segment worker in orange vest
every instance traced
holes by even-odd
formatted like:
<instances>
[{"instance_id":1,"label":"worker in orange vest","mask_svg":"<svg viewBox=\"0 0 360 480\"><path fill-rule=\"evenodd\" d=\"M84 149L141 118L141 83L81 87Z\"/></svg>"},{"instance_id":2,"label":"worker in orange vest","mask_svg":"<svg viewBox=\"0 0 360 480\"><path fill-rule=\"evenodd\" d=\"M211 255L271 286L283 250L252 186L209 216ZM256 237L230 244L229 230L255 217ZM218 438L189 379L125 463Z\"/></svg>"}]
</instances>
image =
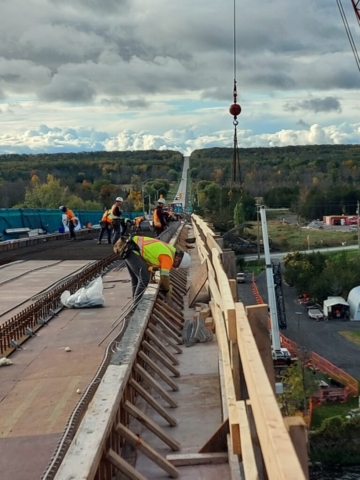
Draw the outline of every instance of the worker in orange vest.
<instances>
[{"instance_id":1,"label":"worker in orange vest","mask_svg":"<svg viewBox=\"0 0 360 480\"><path fill-rule=\"evenodd\" d=\"M157 236L158 236L166 229L167 225L163 209L165 204L165 202L164 198L159 198L158 200L158 204L156 208L153 213L153 228Z\"/></svg>"},{"instance_id":2,"label":"worker in orange vest","mask_svg":"<svg viewBox=\"0 0 360 480\"><path fill-rule=\"evenodd\" d=\"M131 278L132 288L132 296L135 301L139 300L146 288L150 280L150 273L155 269L160 271L160 286L162 291L169 300L171 300L170 269L175 268L189 268L191 261L190 255L185 252L179 251L172 245L150 237L136 235L128 238L122 236L113 247L115 253L119 254L122 259L124 259Z\"/></svg>"},{"instance_id":3,"label":"worker in orange vest","mask_svg":"<svg viewBox=\"0 0 360 480\"><path fill-rule=\"evenodd\" d=\"M107 233L108 240L108 244L111 244L112 223L112 219L110 217L111 213L111 209L109 209L105 208L104 213L100 222L101 229L98 240L97 244L101 244L102 238L105 232Z\"/></svg>"},{"instance_id":4,"label":"worker in orange vest","mask_svg":"<svg viewBox=\"0 0 360 480\"><path fill-rule=\"evenodd\" d=\"M61 211L65 214L66 214L66 222L69 229L70 237L71 242L76 240L75 229L75 228L77 224L77 220L72 210L68 208L65 206L60 206L59 209Z\"/></svg>"}]
</instances>

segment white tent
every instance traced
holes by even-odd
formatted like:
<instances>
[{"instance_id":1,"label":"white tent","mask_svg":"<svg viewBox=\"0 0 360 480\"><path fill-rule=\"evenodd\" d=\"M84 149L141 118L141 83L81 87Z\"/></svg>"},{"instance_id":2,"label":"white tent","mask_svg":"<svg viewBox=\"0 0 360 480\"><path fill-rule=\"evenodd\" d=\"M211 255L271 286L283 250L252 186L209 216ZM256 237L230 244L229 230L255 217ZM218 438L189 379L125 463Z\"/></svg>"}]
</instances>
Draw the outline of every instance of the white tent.
<instances>
[{"instance_id":1,"label":"white tent","mask_svg":"<svg viewBox=\"0 0 360 480\"><path fill-rule=\"evenodd\" d=\"M348 298L348 303L350 307L350 314L351 320L358 321L360 321L360 286L357 286L352 289L349 293Z\"/></svg>"}]
</instances>

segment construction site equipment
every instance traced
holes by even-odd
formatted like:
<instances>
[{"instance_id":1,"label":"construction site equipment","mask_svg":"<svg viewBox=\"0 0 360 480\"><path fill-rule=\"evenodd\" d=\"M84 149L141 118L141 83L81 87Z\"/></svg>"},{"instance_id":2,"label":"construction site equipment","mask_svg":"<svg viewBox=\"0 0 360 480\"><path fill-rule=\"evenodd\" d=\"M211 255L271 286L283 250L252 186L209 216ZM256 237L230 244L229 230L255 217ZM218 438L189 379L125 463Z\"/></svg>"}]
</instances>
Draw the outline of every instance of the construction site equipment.
<instances>
[{"instance_id":1,"label":"construction site equipment","mask_svg":"<svg viewBox=\"0 0 360 480\"><path fill-rule=\"evenodd\" d=\"M271 262L268 233L265 206L261 205L260 208L260 213L263 237L263 242L266 267L266 272L268 296L269 309L271 325L271 336L272 354L275 365L289 365L296 359L292 359L290 352L285 348L281 348L277 303L275 289L273 266Z\"/></svg>"}]
</instances>

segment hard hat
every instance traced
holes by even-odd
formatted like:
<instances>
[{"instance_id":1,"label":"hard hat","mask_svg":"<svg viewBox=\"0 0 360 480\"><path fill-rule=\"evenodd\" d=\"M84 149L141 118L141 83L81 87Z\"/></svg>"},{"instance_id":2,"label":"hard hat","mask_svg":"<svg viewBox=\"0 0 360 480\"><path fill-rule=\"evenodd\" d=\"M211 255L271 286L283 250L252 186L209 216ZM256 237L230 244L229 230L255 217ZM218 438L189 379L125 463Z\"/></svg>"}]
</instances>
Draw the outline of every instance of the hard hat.
<instances>
[{"instance_id":1,"label":"hard hat","mask_svg":"<svg viewBox=\"0 0 360 480\"><path fill-rule=\"evenodd\" d=\"M117 196L116 201L123 202L123 198L122 197L118 197Z\"/></svg>"},{"instance_id":2,"label":"hard hat","mask_svg":"<svg viewBox=\"0 0 360 480\"><path fill-rule=\"evenodd\" d=\"M163 198L159 198L157 202L163 204L165 204L165 199Z\"/></svg>"},{"instance_id":3,"label":"hard hat","mask_svg":"<svg viewBox=\"0 0 360 480\"><path fill-rule=\"evenodd\" d=\"M182 259L180 263L179 268L188 268L190 266L191 262L191 258L189 254L185 252L184 253Z\"/></svg>"},{"instance_id":4,"label":"hard hat","mask_svg":"<svg viewBox=\"0 0 360 480\"><path fill-rule=\"evenodd\" d=\"M61 212L63 210L64 206L60 206L59 209Z\"/></svg>"},{"instance_id":5,"label":"hard hat","mask_svg":"<svg viewBox=\"0 0 360 480\"><path fill-rule=\"evenodd\" d=\"M60 211L65 212L66 212L66 207L64 206L60 206L59 209Z\"/></svg>"}]
</instances>

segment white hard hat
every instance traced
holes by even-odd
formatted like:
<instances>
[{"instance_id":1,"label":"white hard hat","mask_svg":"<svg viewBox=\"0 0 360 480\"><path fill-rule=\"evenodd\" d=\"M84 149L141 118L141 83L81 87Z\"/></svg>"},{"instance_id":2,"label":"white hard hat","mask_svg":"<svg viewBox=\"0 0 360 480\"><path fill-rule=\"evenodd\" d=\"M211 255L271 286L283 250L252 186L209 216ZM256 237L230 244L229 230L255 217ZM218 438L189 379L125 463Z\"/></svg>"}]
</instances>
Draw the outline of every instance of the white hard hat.
<instances>
[{"instance_id":1,"label":"white hard hat","mask_svg":"<svg viewBox=\"0 0 360 480\"><path fill-rule=\"evenodd\" d=\"M190 266L191 262L191 258L189 254L185 252L184 253L182 259L180 263L179 268L188 268Z\"/></svg>"},{"instance_id":2,"label":"white hard hat","mask_svg":"<svg viewBox=\"0 0 360 480\"><path fill-rule=\"evenodd\" d=\"M165 204L165 199L163 198L159 198L157 202L160 203Z\"/></svg>"},{"instance_id":3,"label":"white hard hat","mask_svg":"<svg viewBox=\"0 0 360 480\"><path fill-rule=\"evenodd\" d=\"M118 197L117 196L116 201L123 202L123 198L122 197Z\"/></svg>"},{"instance_id":4,"label":"white hard hat","mask_svg":"<svg viewBox=\"0 0 360 480\"><path fill-rule=\"evenodd\" d=\"M61 212L63 210L64 206L60 206L59 209Z\"/></svg>"}]
</instances>

